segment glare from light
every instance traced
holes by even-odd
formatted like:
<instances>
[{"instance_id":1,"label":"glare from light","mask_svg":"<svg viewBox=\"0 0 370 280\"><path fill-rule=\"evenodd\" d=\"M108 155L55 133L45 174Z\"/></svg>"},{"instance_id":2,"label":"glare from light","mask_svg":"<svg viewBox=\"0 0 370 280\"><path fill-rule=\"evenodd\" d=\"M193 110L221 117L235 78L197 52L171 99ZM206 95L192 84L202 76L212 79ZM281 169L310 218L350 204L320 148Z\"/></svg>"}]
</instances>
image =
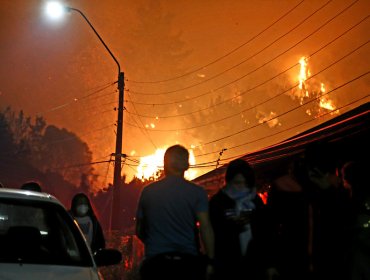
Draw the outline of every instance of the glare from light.
<instances>
[{"instance_id":1,"label":"glare from light","mask_svg":"<svg viewBox=\"0 0 370 280\"><path fill-rule=\"evenodd\" d=\"M46 13L50 18L55 19L59 19L63 16L65 11L65 7L60 3L55 1L51 2L48 2L46 6Z\"/></svg>"}]
</instances>

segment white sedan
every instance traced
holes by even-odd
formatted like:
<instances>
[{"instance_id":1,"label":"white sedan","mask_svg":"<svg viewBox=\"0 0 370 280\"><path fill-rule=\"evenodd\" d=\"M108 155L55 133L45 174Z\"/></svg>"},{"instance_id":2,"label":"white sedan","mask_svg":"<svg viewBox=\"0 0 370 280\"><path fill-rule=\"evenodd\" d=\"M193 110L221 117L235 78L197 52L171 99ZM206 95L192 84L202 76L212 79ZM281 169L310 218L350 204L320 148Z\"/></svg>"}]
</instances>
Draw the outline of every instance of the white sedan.
<instances>
[{"instance_id":1,"label":"white sedan","mask_svg":"<svg viewBox=\"0 0 370 280\"><path fill-rule=\"evenodd\" d=\"M101 249L93 256L80 230L61 203L54 197L49 194L7 189L0 189L0 279L9 280L52 280L96 280L100 279L97 267L116 264L120 262L122 256L118 251L111 249Z\"/></svg>"}]
</instances>

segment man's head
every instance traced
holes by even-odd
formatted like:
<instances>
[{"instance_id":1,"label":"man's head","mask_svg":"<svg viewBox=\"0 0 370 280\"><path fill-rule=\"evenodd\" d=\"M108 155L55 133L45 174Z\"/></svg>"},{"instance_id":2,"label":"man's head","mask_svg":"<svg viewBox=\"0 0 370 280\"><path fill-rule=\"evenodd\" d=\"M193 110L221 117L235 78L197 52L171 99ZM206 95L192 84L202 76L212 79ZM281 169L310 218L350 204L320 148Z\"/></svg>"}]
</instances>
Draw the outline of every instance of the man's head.
<instances>
[{"instance_id":1,"label":"man's head","mask_svg":"<svg viewBox=\"0 0 370 280\"><path fill-rule=\"evenodd\" d=\"M174 145L176 146L172 146L166 150L164 157L164 171L167 176L169 175L184 176L185 171L189 168L189 153L187 149L182 146L178 145Z\"/></svg>"},{"instance_id":2,"label":"man's head","mask_svg":"<svg viewBox=\"0 0 370 280\"><path fill-rule=\"evenodd\" d=\"M315 142L306 148L305 153L305 160L307 165L307 169L308 179L317 187L321 189L326 189L340 186L340 179L336 175L336 169L337 153L333 143L319 142Z\"/></svg>"}]
</instances>

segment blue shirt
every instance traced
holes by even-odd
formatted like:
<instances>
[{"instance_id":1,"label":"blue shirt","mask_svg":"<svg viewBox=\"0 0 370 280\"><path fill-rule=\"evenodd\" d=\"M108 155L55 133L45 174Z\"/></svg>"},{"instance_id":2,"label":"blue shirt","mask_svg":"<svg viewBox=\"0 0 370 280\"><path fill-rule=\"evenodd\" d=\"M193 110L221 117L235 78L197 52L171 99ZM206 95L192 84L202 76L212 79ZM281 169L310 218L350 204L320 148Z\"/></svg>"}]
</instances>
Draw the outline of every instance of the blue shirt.
<instances>
[{"instance_id":1,"label":"blue shirt","mask_svg":"<svg viewBox=\"0 0 370 280\"><path fill-rule=\"evenodd\" d=\"M198 255L197 239L196 235L197 231L196 225L197 219L196 214L200 212L208 212L208 199L207 194L204 189L180 177L168 176L164 179L149 185L143 189L139 202L137 214L137 219L142 219L142 224L145 235L144 241L146 257L151 257L162 253L177 252Z\"/></svg>"}]
</instances>

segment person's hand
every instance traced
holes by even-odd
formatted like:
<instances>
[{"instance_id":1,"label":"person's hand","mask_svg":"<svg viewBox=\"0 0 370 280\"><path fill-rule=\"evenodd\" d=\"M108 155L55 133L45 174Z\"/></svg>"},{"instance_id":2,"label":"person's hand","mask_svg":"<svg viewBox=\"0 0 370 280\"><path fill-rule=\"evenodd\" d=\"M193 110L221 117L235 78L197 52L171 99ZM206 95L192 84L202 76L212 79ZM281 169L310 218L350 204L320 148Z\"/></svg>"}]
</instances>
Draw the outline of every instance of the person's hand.
<instances>
[{"instance_id":1,"label":"person's hand","mask_svg":"<svg viewBox=\"0 0 370 280\"><path fill-rule=\"evenodd\" d=\"M251 218L250 215L242 215L238 217L235 222L239 225L242 226L249 224L251 222Z\"/></svg>"},{"instance_id":2,"label":"person's hand","mask_svg":"<svg viewBox=\"0 0 370 280\"><path fill-rule=\"evenodd\" d=\"M239 226L244 226L250 223L251 221L251 213L247 212L248 213L242 213L241 215L237 216L233 216L229 218L231 220L236 224Z\"/></svg>"},{"instance_id":3,"label":"person's hand","mask_svg":"<svg viewBox=\"0 0 370 280\"><path fill-rule=\"evenodd\" d=\"M213 278L214 274L214 266L209 264L208 266L207 264L206 273L206 280L211 280Z\"/></svg>"},{"instance_id":4,"label":"person's hand","mask_svg":"<svg viewBox=\"0 0 370 280\"><path fill-rule=\"evenodd\" d=\"M325 173L318 169L319 168L315 168L309 171L309 177L312 182L322 190L326 190L330 188L337 188L341 185L341 181L339 177L334 174L327 172Z\"/></svg>"},{"instance_id":5,"label":"person's hand","mask_svg":"<svg viewBox=\"0 0 370 280\"><path fill-rule=\"evenodd\" d=\"M273 267L271 267L266 270L266 280L273 280L280 276L280 275L277 269Z\"/></svg>"}]
</instances>

